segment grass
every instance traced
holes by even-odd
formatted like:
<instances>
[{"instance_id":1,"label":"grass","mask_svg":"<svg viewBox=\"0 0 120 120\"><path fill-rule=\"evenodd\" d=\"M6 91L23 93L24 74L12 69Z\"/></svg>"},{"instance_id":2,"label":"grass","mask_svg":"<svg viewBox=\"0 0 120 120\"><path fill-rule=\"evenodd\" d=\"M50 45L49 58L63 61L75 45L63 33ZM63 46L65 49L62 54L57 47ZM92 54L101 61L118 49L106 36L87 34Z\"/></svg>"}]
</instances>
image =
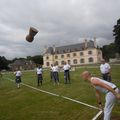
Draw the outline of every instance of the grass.
<instances>
[{"instance_id":1,"label":"grass","mask_svg":"<svg viewBox=\"0 0 120 120\"><path fill-rule=\"evenodd\" d=\"M24 86L23 87L22 85L20 89L17 89L15 83L8 80L5 78L10 78L14 80L15 79L13 73L6 73L2 76L4 77L0 82L0 120L84 120L91 120L93 117L98 111L94 109L66 100L60 97L52 96L48 94L42 93ZM94 90L88 83L81 79L80 74L83 71L87 69L88 70L93 72L91 73L96 76L100 76L99 68L98 66L94 68L90 67L86 67L76 68L76 71L72 71L71 74L71 84L65 85L64 82L63 73L60 73L60 85L58 86L54 86L50 79L49 75L49 71L44 71L44 75L43 86L37 87L36 75L36 71L24 71L23 74L22 78L22 82L38 88L41 89L54 93L72 98L92 105L97 106L96 98L95 97ZM120 66L112 66L112 74L113 82L118 85L119 88L120 86L120 73L119 75L120 70ZM113 111L112 115L115 116L120 114L120 109L119 104L116 104Z\"/></svg>"}]
</instances>

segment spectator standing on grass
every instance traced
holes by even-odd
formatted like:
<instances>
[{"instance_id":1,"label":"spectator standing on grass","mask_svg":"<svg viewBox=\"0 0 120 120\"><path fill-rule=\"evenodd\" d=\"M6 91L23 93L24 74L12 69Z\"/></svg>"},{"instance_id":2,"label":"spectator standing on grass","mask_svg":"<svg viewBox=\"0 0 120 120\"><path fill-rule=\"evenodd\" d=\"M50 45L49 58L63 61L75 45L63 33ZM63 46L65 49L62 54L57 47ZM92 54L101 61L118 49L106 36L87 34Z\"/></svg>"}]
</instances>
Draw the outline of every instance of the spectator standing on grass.
<instances>
[{"instance_id":1,"label":"spectator standing on grass","mask_svg":"<svg viewBox=\"0 0 120 120\"><path fill-rule=\"evenodd\" d=\"M111 68L109 64L103 59L101 62L102 62L100 66L100 72L101 70L103 80L105 80L109 82L111 82Z\"/></svg>"},{"instance_id":2,"label":"spectator standing on grass","mask_svg":"<svg viewBox=\"0 0 120 120\"><path fill-rule=\"evenodd\" d=\"M17 88L20 88L21 79L22 73L19 68L15 73L14 71L14 73L16 77L15 81L17 85Z\"/></svg>"},{"instance_id":3,"label":"spectator standing on grass","mask_svg":"<svg viewBox=\"0 0 120 120\"><path fill-rule=\"evenodd\" d=\"M43 70L41 65L38 65L37 72L37 81L38 87L40 83L41 85L42 86L43 77L42 73L43 75Z\"/></svg>"},{"instance_id":4,"label":"spectator standing on grass","mask_svg":"<svg viewBox=\"0 0 120 120\"><path fill-rule=\"evenodd\" d=\"M57 64L54 64L53 67L53 73L54 85L57 84L59 85L59 75L58 71L59 73L59 68Z\"/></svg>"},{"instance_id":5,"label":"spectator standing on grass","mask_svg":"<svg viewBox=\"0 0 120 120\"><path fill-rule=\"evenodd\" d=\"M50 76L52 82L53 79L53 64L51 64L50 69Z\"/></svg>"},{"instance_id":6,"label":"spectator standing on grass","mask_svg":"<svg viewBox=\"0 0 120 120\"><path fill-rule=\"evenodd\" d=\"M70 84L70 67L71 69L70 65L65 62L64 61L63 71L64 69L64 74L65 84L69 83L68 82L68 80Z\"/></svg>"},{"instance_id":7,"label":"spectator standing on grass","mask_svg":"<svg viewBox=\"0 0 120 120\"><path fill-rule=\"evenodd\" d=\"M81 74L82 78L88 81L93 87L94 88L95 88L97 100L100 108L102 109L101 93L107 94L105 95L105 99L106 99L104 110L104 120L110 120L111 116L111 113L115 103L117 100L120 100L120 91L115 84L106 81L96 77L92 77L90 73L87 71L86 71Z\"/></svg>"}]
</instances>

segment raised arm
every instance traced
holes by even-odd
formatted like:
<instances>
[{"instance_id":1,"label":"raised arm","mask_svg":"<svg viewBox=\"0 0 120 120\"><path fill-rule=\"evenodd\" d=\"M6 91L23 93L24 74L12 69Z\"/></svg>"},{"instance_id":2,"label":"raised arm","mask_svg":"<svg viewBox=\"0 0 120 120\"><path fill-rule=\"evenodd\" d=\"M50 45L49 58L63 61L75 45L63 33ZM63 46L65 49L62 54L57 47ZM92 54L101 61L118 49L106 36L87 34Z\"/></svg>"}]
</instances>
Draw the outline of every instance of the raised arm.
<instances>
[{"instance_id":1,"label":"raised arm","mask_svg":"<svg viewBox=\"0 0 120 120\"><path fill-rule=\"evenodd\" d=\"M104 109L102 108L102 104L101 93L99 91L95 89L97 101L98 101L99 107L100 109Z\"/></svg>"}]
</instances>

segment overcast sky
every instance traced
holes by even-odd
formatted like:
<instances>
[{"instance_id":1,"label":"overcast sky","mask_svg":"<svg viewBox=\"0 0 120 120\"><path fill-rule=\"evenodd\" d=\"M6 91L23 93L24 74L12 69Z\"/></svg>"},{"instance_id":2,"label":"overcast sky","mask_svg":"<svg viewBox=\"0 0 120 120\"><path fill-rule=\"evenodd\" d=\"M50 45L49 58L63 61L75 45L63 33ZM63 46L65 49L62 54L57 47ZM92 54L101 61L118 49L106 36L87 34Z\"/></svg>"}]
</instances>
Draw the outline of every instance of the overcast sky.
<instances>
[{"instance_id":1,"label":"overcast sky","mask_svg":"<svg viewBox=\"0 0 120 120\"><path fill-rule=\"evenodd\" d=\"M44 47L48 47L54 45L58 46L65 45L66 45L83 42L86 37L89 40L94 38L92 37L97 37L97 42L99 46L103 45L108 44L114 41L114 37L112 35L113 26L117 23L116 22L120 17L120 0L0 0L0 56L4 56L8 59L12 59L16 57L22 57L38 55L43 54L44 48ZM35 37L34 42L30 43L25 40L25 36L29 33L28 32L30 26L34 27L39 30L39 32Z\"/></svg>"}]
</instances>

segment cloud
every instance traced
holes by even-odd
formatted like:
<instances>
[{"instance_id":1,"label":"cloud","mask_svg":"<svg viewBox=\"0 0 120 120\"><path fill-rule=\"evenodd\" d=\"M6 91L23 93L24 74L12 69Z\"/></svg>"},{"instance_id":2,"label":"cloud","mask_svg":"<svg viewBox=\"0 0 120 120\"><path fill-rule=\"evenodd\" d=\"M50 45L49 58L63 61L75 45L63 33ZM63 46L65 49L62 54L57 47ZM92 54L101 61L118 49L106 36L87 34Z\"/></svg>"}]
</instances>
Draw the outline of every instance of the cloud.
<instances>
[{"instance_id":1,"label":"cloud","mask_svg":"<svg viewBox=\"0 0 120 120\"><path fill-rule=\"evenodd\" d=\"M0 55L8 58L11 59L15 57L24 57L30 55L44 54L43 53L45 45L46 46L50 46L55 45L57 46L78 43L83 42L85 38L92 39L96 36L98 45L103 46L101 45L107 44L114 41L114 39L112 35L112 31L113 27L116 23L117 19L120 17L119 15L120 7L120 2L119 0L113 1L115 0L105 0L107 1L101 0L102 1L94 0L53 0L19 0L21 1L13 0L0 0L0 29ZM25 40L25 36L28 34L28 30L30 26L32 26L38 29L39 33L35 36L35 40L31 43L29 43Z\"/></svg>"}]
</instances>

